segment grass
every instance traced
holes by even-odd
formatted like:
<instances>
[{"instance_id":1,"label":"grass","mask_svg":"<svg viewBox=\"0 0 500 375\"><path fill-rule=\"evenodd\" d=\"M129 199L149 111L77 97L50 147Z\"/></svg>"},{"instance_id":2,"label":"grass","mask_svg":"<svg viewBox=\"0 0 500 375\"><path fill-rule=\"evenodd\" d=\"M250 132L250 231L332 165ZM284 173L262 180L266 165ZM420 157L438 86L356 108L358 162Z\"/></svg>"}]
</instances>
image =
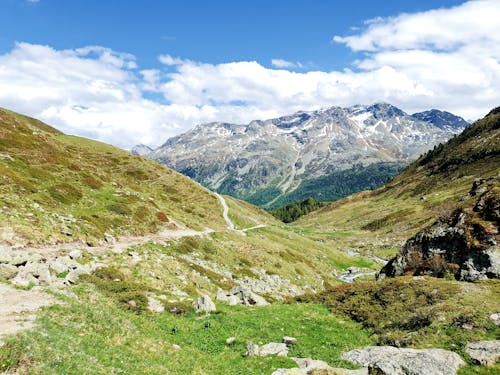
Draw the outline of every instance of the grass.
<instances>
[{"instance_id":1,"label":"grass","mask_svg":"<svg viewBox=\"0 0 500 375\"><path fill-rule=\"evenodd\" d=\"M79 300L67 299L64 305L50 307L41 312L36 330L24 333L9 341L6 346L0 349L0 365L7 369L17 364L28 373L105 374L122 372L148 374L166 373L173 374L268 374L280 367L295 367L291 359L275 357L243 357L249 342L259 343L278 342L286 335L296 337L298 341L291 349L289 356L312 357L325 360L334 365L347 365L338 358L341 353L361 345L372 344L368 331L362 330L358 324L340 319L330 314L327 308L318 304L288 305L279 304L266 307L241 307L218 304L219 311L209 316L199 316L191 312L183 316L167 313L156 315L145 313L140 315L121 309L110 299L100 294L90 285L84 284L76 289ZM229 345L225 342L228 337L236 337L235 342ZM180 345L181 349L176 350L172 344Z\"/></svg>"},{"instance_id":2,"label":"grass","mask_svg":"<svg viewBox=\"0 0 500 375\"><path fill-rule=\"evenodd\" d=\"M4 155L0 160L0 221L15 231L18 242L31 243L48 243L84 240L91 242L102 239L105 232L117 235L133 234L138 235L155 232L172 218L194 229L223 229L225 224L220 213L220 204L215 196L187 178L159 164L105 144L78 137L65 135L36 120L0 109L0 154Z\"/></svg>"}]
</instances>

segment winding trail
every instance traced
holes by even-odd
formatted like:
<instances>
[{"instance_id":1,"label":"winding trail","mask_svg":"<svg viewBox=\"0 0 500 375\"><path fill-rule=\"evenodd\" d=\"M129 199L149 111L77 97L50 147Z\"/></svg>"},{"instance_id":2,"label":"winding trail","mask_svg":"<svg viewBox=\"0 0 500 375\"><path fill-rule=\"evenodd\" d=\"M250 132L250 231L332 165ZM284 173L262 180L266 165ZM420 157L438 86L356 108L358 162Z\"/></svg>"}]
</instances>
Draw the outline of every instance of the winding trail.
<instances>
[{"instance_id":1,"label":"winding trail","mask_svg":"<svg viewBox=\"0 0 500 375\"><path fill-rule=\"evenodd\" d=\"M223 208L223 217L226 222L227 226L228 229L233 231L235 230L235 226L233 222L230 219L228 213L229 215L229 208L226 201L225 201L224 197L219 194L215 192L214 193L217 197Z\"/></svg>"}]
</instances>

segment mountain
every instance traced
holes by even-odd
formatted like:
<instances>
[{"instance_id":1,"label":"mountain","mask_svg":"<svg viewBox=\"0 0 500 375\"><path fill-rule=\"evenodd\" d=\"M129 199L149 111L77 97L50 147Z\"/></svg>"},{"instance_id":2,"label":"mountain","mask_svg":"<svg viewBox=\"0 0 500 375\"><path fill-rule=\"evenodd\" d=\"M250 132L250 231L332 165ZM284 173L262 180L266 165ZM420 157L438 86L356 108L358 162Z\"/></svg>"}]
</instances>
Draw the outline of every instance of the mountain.
<instances>
[{"instance_id":1,"label":"mountain","mask_svg":"<svg viewBox=\"0 0 500 375\"><path fill-rule=\"evenodd\" d=\"M441 111L436 109L432 109L424 112L415 113L411 116L421 121L425 121L443 129L451 131L461 131L470 124L461 117L445 111Z\"/></svg>"},{"instance_id":2,"label":"mountain","mask_svg":"<svg viewBox=\"0 0 500 375\"><path fill-rule=\"evenodd\" d=\"M161 147L146 155L192 178L213 190L238 197L258 205L270 208L311 196L322 201L332 201L360 190L377 187L402 169L404 165L415 159L434 145L444 142L463 129L454 122L448 126L438 126L418 119L389 104L379 103L368 106L357 105L349 108L334 107L310 112L298 112L294 114L264 121L253 121L246 125L241 125L217 122L199 125L186 133L169 139Z\"/></svg>"},{"instance_id":3,"label":"mountain","mask_svg":"<svg viewBox=\"0 0 500 375\"><path fill-rule=\"evenodd\" d=\"M326 206L315 212L300 218L294 225L324 231L335 229L353 231L359 234L362 240L354 238L346 245L362 253L366 251L384 257L393 256L406 240L420 232L426 237L430 228L441 220L440 229L455 216L456 209L472 210L481 196L489 191L498 197L498 179L500 175L500 108L496 108L482 119L467 127L464 131L447 142L436 146L431 150L422 155L401 173L377 189L358 193ZM479 181L490 181L482 187L480 194L472 193ZM484 223L487 219L478 219Z\"/></svg>"},{"instance_id":4,"label":"mountain","mask_svg":"<svg viewBox=\"0 0 500 375\"><path fill-rule=\"evenodd\" d=\"M140 144L135 146L131 149L131 153L135 155L143 156L153 151L153 149L148 146L143 144Z\"/></svg>"}]
</instances>

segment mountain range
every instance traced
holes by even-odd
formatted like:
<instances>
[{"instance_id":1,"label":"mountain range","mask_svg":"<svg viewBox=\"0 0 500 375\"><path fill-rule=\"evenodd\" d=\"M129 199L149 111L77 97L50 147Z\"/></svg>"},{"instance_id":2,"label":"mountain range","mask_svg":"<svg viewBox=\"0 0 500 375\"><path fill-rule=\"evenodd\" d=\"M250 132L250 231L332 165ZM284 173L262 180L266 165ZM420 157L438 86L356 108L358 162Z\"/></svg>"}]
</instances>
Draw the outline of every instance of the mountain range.
<instances>
[{"instance_id":1,"label":"mountain range","mask_svg":"<svg viewBox=\"0 0 500 375\"><path fill-rule=\"evenodd\" d=\"M348 108L334 107L308 112L301 112L265 121L255 120L245 125L217 122L202 124L183 134L169 139L161 146L150 152L143 146L134 147L135 152L162 163L194 179L210 189L237 197L266 208L273 208L288 202L306 198L310 196L322 201L333 201L358 191L377 187L396 174L422 153L460 133L468 124L463 118L444 111L432 110L409 115L395 106L385 103L377 103L372 105L358 105Z\"/></svg>"}]
</instances>

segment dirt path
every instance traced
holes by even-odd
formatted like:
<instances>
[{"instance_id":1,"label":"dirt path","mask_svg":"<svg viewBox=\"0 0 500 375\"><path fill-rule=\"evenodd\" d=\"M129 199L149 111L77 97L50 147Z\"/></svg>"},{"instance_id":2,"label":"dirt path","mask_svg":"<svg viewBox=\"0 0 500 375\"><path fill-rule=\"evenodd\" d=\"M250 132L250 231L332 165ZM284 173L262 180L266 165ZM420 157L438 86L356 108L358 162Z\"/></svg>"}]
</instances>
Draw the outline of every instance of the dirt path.
<instances>
[{"instance_id":1,"label":"dirt path","mask_svg":"<svg viewBox=\"0 0 500 375\"><path fill-rule=\"evenodd\" d=\"M229 208L224 198L224 197L217 193L213 193L216 195L220 202L222 207L223 207L223 217L226 222L228 230L235 230L235 226L233 222L230 219L228 214L229 212Z\"/></svg>"},{"instance_id":2,"label":"dirt path","mask_svg":"<svg viewBox=\"0 0 500 375\"><path fill-rule=\"evenodd\" d=\"M103 243L96 246L88 246L82 241L78 241L53 245L45 245L11 249L12 253L29 257L34 256L56 257L64 250L81 249L94 255L98 255L118 249L122 250L149 242L163 243L170 240L188 236L202 236L215 232L209 228L202 231L197 231L187 227L171 219L170 225L157 233L140 236L124 236L117 238L110 238L107 243ZM31 328L37 312L40 307L50 305L56 302L55 298L44 292L41 287L35 287L30 290L17 289L10 285L0 283L0 346L4 336L17 333L22 330ZM238 232L245 235L247 231L267 226L262 224L258 224L252 227L239 230L229 218L229 208L224 198L216 193L223 209L223 216L229 230Z\"/></svg>"},{"instance_id":3,"label":"dirt path","mask_svg":"<svg viewBox=\"0 0 500 375\"><path fill-rule=\"evenodd\" d=\"M34 288L28 291L16 289L9 285L0 283L0 347L3 343L2 338L6 335L14 334L20 331L32 328L36 313L40 307L53 304L55 301L51 296Z\"/></svg>"}]
</instances>

